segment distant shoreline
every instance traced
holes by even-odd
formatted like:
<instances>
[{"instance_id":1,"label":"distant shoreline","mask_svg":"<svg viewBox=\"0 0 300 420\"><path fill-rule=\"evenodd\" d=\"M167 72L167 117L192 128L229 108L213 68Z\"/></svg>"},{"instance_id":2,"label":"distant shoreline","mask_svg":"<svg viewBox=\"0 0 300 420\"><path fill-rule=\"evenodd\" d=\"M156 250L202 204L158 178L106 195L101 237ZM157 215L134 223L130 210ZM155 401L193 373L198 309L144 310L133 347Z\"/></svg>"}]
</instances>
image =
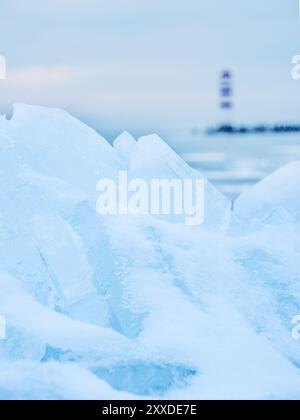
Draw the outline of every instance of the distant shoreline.
<instances>
[{"instance_id":1,"label":"distant shoreline","mask_svg":"<svg viewBox=\"0 0 300 420\"><path fill-rule=\"evenodd\" d=\"M251 126L244 125L236 126L229 124L223 124L218 126L209 128L206 130L206 134L211 135L217 135L221 134L236 135L234 134L243 135L253 135L274 133L277 134L296 133L300 133L300 124L283 124L265 125L263 124Z\"/></svg>"}]
</instances>

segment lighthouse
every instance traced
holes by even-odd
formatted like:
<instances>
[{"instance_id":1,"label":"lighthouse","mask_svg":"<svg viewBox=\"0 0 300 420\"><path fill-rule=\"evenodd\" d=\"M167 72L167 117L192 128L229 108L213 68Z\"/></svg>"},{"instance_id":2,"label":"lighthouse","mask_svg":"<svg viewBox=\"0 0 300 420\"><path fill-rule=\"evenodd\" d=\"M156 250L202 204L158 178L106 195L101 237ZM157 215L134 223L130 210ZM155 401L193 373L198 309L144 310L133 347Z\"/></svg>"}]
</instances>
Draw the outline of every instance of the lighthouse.
<instances>
[{"instance_id":1,"label":"lighthouse","mask_svg":"<svg viewBox=\"0 0 300 420\"><path fill-rule=\"evenodd\" d=\"M234 107L233 93L233 72L230 70L223 70L220 75L219 86L219 104L218 106L220 111L221 123L225 123L228 124L232 123L232 111Z\"/></svg>"}]
</instances>

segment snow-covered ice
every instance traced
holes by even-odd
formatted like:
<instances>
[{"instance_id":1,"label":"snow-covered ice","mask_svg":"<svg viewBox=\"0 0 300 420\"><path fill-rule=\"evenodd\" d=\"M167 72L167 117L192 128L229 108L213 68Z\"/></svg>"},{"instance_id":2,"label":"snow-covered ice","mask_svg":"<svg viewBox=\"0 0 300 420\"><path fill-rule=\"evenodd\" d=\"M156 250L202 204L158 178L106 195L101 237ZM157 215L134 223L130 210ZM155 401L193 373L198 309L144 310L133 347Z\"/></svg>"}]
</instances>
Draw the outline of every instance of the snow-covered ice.
<instances>
[{"instance_id":1,"label":"snow-covered ice","mask_svg":"<svg viewBox=\"0 0 300 420\"><path fill-rule=\"evenodd\" d=\"M135 139L125 132L111 145L94 131L63 111L19 104L15 106L12 120L0 117L0 314L6 317L8 339L0 341L0 398L39 399L123 399L144 397L180 399L251 399L300 399L300 343L292 338L292 318L300 313L300 217L299 162L292 163L248 190L239 197L233 210L230 201L205 180L205 223L198 227L186 226L181 219L170 216L99 216L96 211L96 183L102 177L116 179L120 170L127 170L131 178L196 179L203 176L191 168L156 135Z\"/></svg>"},{"instance_id":2,"label":"snow-covered ice","mask_svg":"<svg viewBox=\"0 0 300 420\"><path fill-rule=\"evenodd\" d=\"M254 230L268 225L299 224L300 220L300 185L299 181L300 177L300 162L295 161L289 164L264 179L259 183L243 193L235 202L235 211L232 220L232 225L241 229Z\"/></svg>"}]
</instances>

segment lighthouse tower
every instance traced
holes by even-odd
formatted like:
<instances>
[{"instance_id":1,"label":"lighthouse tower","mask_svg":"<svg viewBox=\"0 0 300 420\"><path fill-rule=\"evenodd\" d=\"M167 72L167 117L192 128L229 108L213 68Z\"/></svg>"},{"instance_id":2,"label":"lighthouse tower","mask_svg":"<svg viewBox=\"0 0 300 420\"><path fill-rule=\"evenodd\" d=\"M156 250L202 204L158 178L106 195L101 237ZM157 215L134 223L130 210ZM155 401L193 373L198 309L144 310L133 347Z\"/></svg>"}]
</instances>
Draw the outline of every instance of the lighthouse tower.
<instances>
[{"instance_id":1,"label":"lighthouse tower","mask_svg":"<svg viewBox=\"0 0 300 420\"><path fill-rule=\"evenodd\" d=\"M219 106L221 122L223 124L233 124L233 110L234 106L233 95L233 74L231 70L223 70L220 75L219 88Z\"/></svg>"}]
</instances>

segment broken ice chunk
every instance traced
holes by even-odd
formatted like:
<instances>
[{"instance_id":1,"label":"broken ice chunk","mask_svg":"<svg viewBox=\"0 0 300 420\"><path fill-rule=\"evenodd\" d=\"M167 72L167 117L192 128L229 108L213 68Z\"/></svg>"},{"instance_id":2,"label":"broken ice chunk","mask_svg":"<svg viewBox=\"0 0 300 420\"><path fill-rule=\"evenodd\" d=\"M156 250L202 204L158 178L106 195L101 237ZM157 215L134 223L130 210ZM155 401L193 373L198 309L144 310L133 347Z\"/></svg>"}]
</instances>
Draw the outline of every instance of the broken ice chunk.
<instances>
[{"instance_id":1,"label":"broken ice chunk","mask_svg":"<svg viewBox=\"0 0 300 420\"><path fill-rule=\"evenodd\" d=\"M178 155L157 135L151 135L139 139L137 144L132 153L129 174L131 178L143 178L149 183L153 179L157 179L161 180L166 179L170 181L175 179L180 181L189 180L204 180L205 189L204 190L204 227L214 230L225 230L228 225L231 213L231 203L225 196L213 187L211 183L199 172L193 169Z\"/></svg>"},{"instance_id":2,"label":"broken ice chunk","mask_svg":"<svg viewBox=\"0 0 300 420\"><path fill-rule=\"evenodd\" d=\"M119 158L123 161L126 166L129 164L133 151L136 146L137 142L131 134L127 132L123 132L120 136L117 137L113 144L114 148L115 151Z\"/></svg>"},{"instance_id":3,"label":"broken ice chunk","mask_svg":"<svg viewBox=\"0 0 300 420\"><path fill-rule=\"evenodd\" d=\"M267 225L290 224L300 222L300 162L293 162L280 169L243 193L240 196L235 203L234 210L232 217L232 228L236 230L255 230Z\"/></svg>"}]
</instances>

